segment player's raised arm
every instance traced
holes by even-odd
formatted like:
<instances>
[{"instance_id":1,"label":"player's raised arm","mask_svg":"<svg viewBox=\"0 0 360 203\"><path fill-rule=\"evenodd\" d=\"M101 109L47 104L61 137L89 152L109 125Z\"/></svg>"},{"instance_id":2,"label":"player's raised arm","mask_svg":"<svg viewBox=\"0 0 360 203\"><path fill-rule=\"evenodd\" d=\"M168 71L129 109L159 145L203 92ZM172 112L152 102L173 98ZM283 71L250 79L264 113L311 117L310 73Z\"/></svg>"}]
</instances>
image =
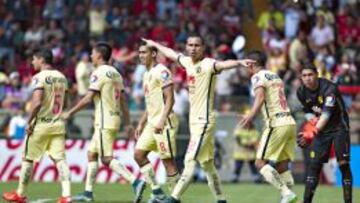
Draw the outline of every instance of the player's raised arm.
<instances>
[{"instance_id":1,"label":"player's raised arm","mask_svg":"<svg viewBox=\"0 0 360 203\"><path fill-rule=\"evenodd\" d=\"M230 60L220 61L216 61L214 67L215 65L215 69L217 72L221 72L222 70L234 68L239 67L243 67L247 68L256 63L256 61L248 59L244 59L242 60Z\"/></svg>"},{"instance_id":2,"label":"player's raised arm","mask_svg":"<svg viewBox=\"0 0 360 203\"><path fill-rule=\"evenodd\" d=\"M43 89L35 89L32 95L31 104L31 106L29 114L28 122L27 124L28 126L26 130L26 131L29 136L32 132L33 128L33 119L34 119L41 108L41 106L43 95Z\"/></svg>"},{"instance_id":3,"label":"player's raised arm","mask_svg":"<svg viewBox=\"0 0 360 203\"><path fill-rule=\"evenodd\" d=\"M179 54L180 53L178 53L172 49L152 40L142 38L143 41L146 42L147 46L155 47L160 52L166 57L176 62L178 58Z\"/></svg>"}]
</instances>

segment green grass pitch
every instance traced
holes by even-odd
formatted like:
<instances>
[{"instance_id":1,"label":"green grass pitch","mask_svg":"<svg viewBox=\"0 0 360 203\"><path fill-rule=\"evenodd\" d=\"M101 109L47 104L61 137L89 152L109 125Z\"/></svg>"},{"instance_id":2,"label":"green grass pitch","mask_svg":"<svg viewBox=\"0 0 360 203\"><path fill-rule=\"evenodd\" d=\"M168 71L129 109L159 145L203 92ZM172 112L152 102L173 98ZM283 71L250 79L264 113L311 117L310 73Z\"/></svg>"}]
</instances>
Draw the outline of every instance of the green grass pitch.
<instances>
[{"instance_id":1,"label":"green grass pitch","mask_svg":"<svg viewBox=\"0 0 360 203\"><path fill-rule=\"evenodd\" d=\"M272 187L266 184L257 185L244 183L245 184L224 184L224 189L229 203L276 203L280 202L280 198L278 192ZM108 184L97 184L94 189L96 202L111 203L132 203L133 194L130 185ZM60 184L56 183L31 183L28 192L28 198L31 203L36 203L55 202L55 199L60 195ZM214 201L210 192L206 184L192 184L185 193L182 199L182 203L213 203ZM320 186L317 190L313 203L339 203L343 202L342 197L342 192L341 188L334 187ZM12 190L16 188L17 184L15 181L10 183L0 183L0 192ZM85 185L81 184L72 184L72 193L75 194L82 191ZM360 203L360 189L354 189L353 203ZM297 185L294 189L298 196L302 196L304 188L304 185ZM143 202L146 202L149 196L149 189L147 189L144 194Z\"/></svg>"}]
</instances>

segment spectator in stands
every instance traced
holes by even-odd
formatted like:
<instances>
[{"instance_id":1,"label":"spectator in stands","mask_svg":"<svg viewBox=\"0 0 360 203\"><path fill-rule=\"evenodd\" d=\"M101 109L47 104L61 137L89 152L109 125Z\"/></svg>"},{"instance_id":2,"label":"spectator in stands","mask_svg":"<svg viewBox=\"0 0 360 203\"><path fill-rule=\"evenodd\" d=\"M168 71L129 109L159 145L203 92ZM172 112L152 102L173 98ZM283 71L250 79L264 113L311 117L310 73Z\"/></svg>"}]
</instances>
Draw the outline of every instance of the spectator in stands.
<instances>
[{"instance_id":1,"label":"spectator in stands","mask_svg":"<svg viewBox=\"0 0 360 203\"><path fill-rule=\"evenodd\" d=\"M335 51L334 48L333 44L335 39L335 35L333 29L330 25L326 23L324 14L322 12L318 12L316 16L317 18L316 24L312 29L310 37L310 45L313 51L316 52L321 48L324 47L329 47L333 53Z\"/></svg>"},{"instance_id":2,"label":"spectator in stands","mask_svg":"<svg viewBox=\"0 0 360 203\"><path fill-rule=\"evenodd\" d=\"M271 20L273 20L274 24L276 29L282 30L284 26L284 17L283 13L274 6L273 3L269 3L269 5L268 10L263 11L260 15L257 25L261 30L265 30L269 28L270 19Z\"/></svg>"},{"instance_id":3,"label":"spectator in stands","mask_svg":"<svg viewBox=\"0 0 360 203\"><path fill-rule=\"evenodd\" d=\"M78 96L82 97L83 96L85 95L88 89L89 83L89 79L91 74L93 70L93 67L89 59L89 54L86 52L85 52L81 54L80 59L80 60L76 66L75 75L76 75L77 89Z\"/></svg>"},{"instance_id":4,"label":"spectator in stands","mask_svg":"<svg viewBox=\"0 0 360 203\"><path fill-rule=\"evenodd\" d=\"M5 94L6 94L5 98L2 103L2 107L5 108L15 110L20 108L24 105L27 100L29 96L27 91L25 87L22 87L19 74L18 72L12 72L9 77L9 84L5 89Z\"/></svg>"},{"instance_id":5,"label":"spectator in stands","mask_svg":"<svg viewBox=\"0 0 360 203\"><path fill-rule=\"evenodd\" d=\"M307 58L307 36L305 31L303 30L299 30L297 34L297 37L291 42L288 53L290 62L290 68L292 68L294 70L300 70L301 67L300 62L301 61Z\"/></svg>"},{"instance_id":6,"label":"spectator in stands","mask_svg":"<svg viewBox=\"0 0 360 203\"><path fill-rule=\"evenodd\" d=\"M90 9L89 14L89 25L90 35L93 37L98 38L102 38L103 35L105 31L106 25L106 10L100 4L96 4L93 8Z\"/></svg>"}]
</instances>

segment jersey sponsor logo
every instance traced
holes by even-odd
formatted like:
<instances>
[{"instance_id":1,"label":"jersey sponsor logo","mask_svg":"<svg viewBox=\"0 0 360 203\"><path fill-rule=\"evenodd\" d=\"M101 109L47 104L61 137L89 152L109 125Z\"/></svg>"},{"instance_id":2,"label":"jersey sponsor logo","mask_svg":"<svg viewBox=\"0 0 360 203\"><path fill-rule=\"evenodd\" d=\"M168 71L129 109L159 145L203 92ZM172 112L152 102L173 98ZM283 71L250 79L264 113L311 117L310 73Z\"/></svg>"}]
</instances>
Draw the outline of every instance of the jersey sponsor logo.
<instances>
[{"instance_id":1,"label":"jersey sponsor logo","mask_svg":"<svg viewBox=\"0 0 360 203\"><path fill-rule=\"evenodd\" d=\"M270 74L266 73L265 76L266 79L271 81L272 80L279 79L279 76L275 74Z\"/></svg>"},{"instance_id":2,"label":"jersey sponsor logo","mask_svg":"<svg viewBox=\"0 0 360 203\"><path fill-rule=\"evenodd\" d=\"M66 79L65 78L57 77L56 77L49 76L45 78L45 82L50 85L54 83L66 83Z\"/></svg>"},{"instance_id":3,"label":"jersey sponsor logo","mask_svg":"<svg viewBox=\"0 0 360 203\"><path fill-rule=\"evenodd\" d=\"M330 95L332 96L327 96L325 100L325 106L329 107L333 107L335 104L335 100L336 102L335 97L336 96Z\"/></svg>"},{"instance_id":4,"label":"jersey sponsor logo","mask_svg":"<svg viewBox=\"0 0 360 203\"><path fill-rule=\"evenodd\" d=\"M120 74L112 71L107 71L105 75L109 78L112 79L120 77Z\"/></svg>"},{"instance_id":5,"label":"jersey sponsor logo","mask_svg":"<svg viewBox=\"0 0 360 203\"><path fill-rule=\"evenodd\" d=\"M196 73L200 73L201 71L201 67L200 66L196 68Z\"/></svg>"},{"instance_id":6,"label":"jersey sponsor logo","mask_svg":"<svg viewBox=\"0 0 360 203\"><path fill-rule=\"evenodd\" d=\"M99 78L95 75L92 75L90 79L90 82L93 83L97 81L98 79Z\"/></svg>"},{"instance_id":7,"label":"jersey sponsor logo","mask_svg":"<svg viewBox=\"0 0 360 203\"><path fill-rule=\"evenodd\" d=\"M187 79L187 83L190 85L196 84L195 83L195 77L191 75L188 75Z\"/></svg>"}]
</instances>

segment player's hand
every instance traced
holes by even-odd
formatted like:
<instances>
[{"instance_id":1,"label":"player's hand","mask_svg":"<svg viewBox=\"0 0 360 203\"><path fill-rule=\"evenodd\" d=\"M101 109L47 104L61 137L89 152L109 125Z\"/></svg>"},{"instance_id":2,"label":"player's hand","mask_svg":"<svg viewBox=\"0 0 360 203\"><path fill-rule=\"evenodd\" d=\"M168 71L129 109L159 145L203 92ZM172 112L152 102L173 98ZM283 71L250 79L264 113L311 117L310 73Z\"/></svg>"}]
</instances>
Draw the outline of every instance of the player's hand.
<instances>
[{"instance_id":1,"label":"player's hand","mask_svg":"<svg viewBox=\"0 0 360 203\"><path fill-rule=\"evenodd\" d=\"M243 115L240 119L239 125L244 128L247 128L252 121L253 121L254 117L250 115Z\"/></svg>"},{"instance_id":2,"label":"player's hand","mask_svg":"<svg viewBox=\"0 0 360 203\"><path fill-rule=\"evenodd\" d=\"M306 148L311 145L312 142L314 138L314 134L307 132L300 132L297 136L297 142L298 146L302 148Z\"/></svg>"},{"instance_id":3,"label":"player's hand","mask_svg":"<svg viewBox=\"0 0 360 203\"><path fill-rule=\"evenodd\" d=\"M162 134L165 124L165 123L160 121L157 125L156 125L154 130L155 134Z\"/></svg>"},{"instance_id":4,"label":"player's hand","mask_svg":"<svg viewBox=\"0 0 360 203\"><path fill-rule=\"evenodd\" d=\"M142 125L138 125L136 129L135 130L135 139L138 140L142 133L144 126Z\"/></svg>"},{"instance_id":5,"label":"player's hand","mask_svg":"<svg viewBox=\"0 0 360 203\"><path fill-rule=\"evenodd\" d=\"M129 137L133 137L134 135L134 129L132 125L130 124L128 125L127 125L124 127L125 131L125 132L128 136Z\"/></svg>"},{"instance_id":6,"label":"player's hand","mask_svg":"<svg viewBox=\"0 0 360 203\"><path fill-rule=\"evenodd\" d=\"M248 68L255 64L256 62L256 61L249 59L244 59L242 60L238 60L239 64L244 67Z\"/></svg>"},{"instance_id":7,"label":"player's hand","mask_svg":"<svg viewBox=\"0 0 360 203\"><path fill-rule=\"evenodd\" d=\"M60 116L60 118L64 120L68 120L69 119L71 115L70 116L69 112L63 112Z\"/></svg>"},{"instance_id":8,"label":"player's hand","mask_svg":"<svg viewBox=\"0 0 360 203\"><path fill-rule=\"evenodd\" d=\"M155 47L157 43L154 41L149 39L141 38L141 40L145 42L147 45L148 46Z\"/></svg>"},{"instance_id":9,"label":"player's hand","mask_svg":"<svg viewBox=\"0 0 360 203\"><path fill-rule=\"evenodd\" d=\"M33 128L35 127L31 124L28 124L28 125L25 130L26 130L26 133L29 137L33 132Z\"/></svg>"}]
</instances>

